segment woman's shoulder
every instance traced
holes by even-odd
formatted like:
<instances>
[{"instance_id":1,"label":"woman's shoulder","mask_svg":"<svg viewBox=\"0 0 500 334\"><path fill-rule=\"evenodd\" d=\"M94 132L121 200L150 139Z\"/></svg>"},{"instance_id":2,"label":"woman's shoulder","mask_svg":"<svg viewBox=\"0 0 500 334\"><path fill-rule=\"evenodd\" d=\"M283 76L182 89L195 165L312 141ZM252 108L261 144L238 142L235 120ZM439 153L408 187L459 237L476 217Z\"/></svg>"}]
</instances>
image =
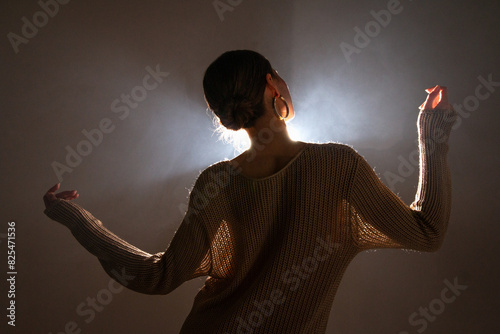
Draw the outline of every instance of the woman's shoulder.
<instances>
[{"instance_id":1,"label":"woman's shoulder","mask_svg":"<svg viewBox=\"0 0 500 334\"><path fill-rule=\"evenodd\" d=\"M226 159L214 163L199 172L194 187L203 187L209 184L217 183L218 185L223 184L228 184L230 177L238 173L238 171L228 162L231 161Z\"/></svg>"},{"instance_id":2,"label":"woman's shoulder","mask_svg":"<svg viewBox=\"0 0 500 334\"><path fill-rule=\"evenodd\" d=\"M321 143L307 142L304 147L294 160L301 161L307 165L309 165L315 161L321 164L326 164L331 166L333 162L337 162L346 167L357 160L360 156L354 148L346 144L335 142L327 142ZM195 183L195 187L203 187L207 184L212 184L214 183L226 185L233 176L238 175L241 171L231 163L231 160L225 159L214 163L200 172Z\"/></svg>"},{"instance_id":3,"label":"woman's shoulder","mask_svg":"<svg viewBox=\"0 0 500 334\"><path fill-rule=\"evenodd\" d=\"M341 171L348 173L356 169L361 156L352 146L336 142L328 142L324 143L310 143L308 156L304 160L304 164L310 167L315 166L321 170L327 169L332 170Z\"/></svg>"},{"instance_id":4,"label":"woman's shoulder","mask_svg":"<svg viewBox=\"0 0 500 334\"><path fill-rule=\"evenodd\" d=\"M351 146L346 144L335 142L326 142L324 143L308 143L310 150L319 154L336 155L344 155L348 156L355 157L359 156L358 152Z\"/></svg>"}]
</instances>

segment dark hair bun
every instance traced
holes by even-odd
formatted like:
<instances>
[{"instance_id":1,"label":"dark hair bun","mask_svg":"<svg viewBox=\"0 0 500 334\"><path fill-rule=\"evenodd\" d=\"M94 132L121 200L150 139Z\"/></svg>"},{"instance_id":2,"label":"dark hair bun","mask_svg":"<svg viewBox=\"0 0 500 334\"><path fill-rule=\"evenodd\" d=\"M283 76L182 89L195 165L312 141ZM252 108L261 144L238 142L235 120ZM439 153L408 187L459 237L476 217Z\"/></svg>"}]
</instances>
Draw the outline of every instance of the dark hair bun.
<instances>
[{"instance_id":1,"label":"dark hair bun","mask_svg":"<svg viewBox=\"0 0 500 334\"><path fill-rule=\"evenodd\" d=\"M228 129L237 131L242 128L249 128L253 126L255 122L264 112L263 97L266 86L266 75L274 73L268 60L257 52L246 50L235 50L226 52L217 58L206 70L203 81L203 86L206 100L209 107L219 119L221 124Z\"/></svg>"},{"instance_id":2,"label":"dark hair bun","mask_svg":"<svg viewBox=\"0 0 500 334\"><path fill-rule=\"evenodd\" d=\"M261 115L255 115L256 106L247 99L240 97L236 97L231 99L220 107L217 114L219 118L222 125L231 130L236 131L245 128L254 123L255 119Z\"/></svg>"}]
</instances>

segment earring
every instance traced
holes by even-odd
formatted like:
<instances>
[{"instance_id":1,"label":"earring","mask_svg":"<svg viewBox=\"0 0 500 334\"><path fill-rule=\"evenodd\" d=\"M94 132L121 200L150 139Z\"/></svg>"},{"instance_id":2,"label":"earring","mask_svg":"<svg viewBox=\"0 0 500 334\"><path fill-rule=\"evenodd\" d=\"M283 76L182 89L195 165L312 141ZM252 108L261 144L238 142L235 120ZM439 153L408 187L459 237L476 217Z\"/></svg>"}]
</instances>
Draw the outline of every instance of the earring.
<instances>
[{"instance_id":1,"label":"earring","mask_svg":"<svg viewBox=\"0 0 500 334\"><path fill-rule=\"evenodd\" d=\"M281 114L277 111L276 106L276 97L273 98L273 108L275 113L278 117L281 120L285 120L288 118L289 114L289 108L288 104L286 100L283 96L279 96L280 99L285 103L286 109L286 115L285 117L281 116Z\"/></svg>"}]
</instances>

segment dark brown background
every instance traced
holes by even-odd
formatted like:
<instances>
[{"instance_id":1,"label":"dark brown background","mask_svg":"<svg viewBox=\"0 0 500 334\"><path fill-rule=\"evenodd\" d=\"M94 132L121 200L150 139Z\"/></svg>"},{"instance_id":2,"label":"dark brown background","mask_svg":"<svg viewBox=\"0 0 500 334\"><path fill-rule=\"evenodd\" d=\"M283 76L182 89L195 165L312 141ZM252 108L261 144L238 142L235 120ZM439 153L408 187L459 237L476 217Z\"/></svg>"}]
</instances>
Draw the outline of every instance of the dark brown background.
<instances>
[{"instance_id":1,"label":"dark brown background","mask_svg":"<svg viewBox=\"0 0 500 334\"><path fill-rule=\"evenodd\" d=\"M104 117L111 119L116 128L70 173L64 173L63 189L77 189L81 195L77 202L90 211L118 235L150 253L165 249L183 216L178 206L187 202L188 191L200 171L211 164L237 154L231 145L218 141L203 99L201 81L206 66L225 50L247 48L264 53L289 84L298 116L291 123L298 139L317 142L337 141L353 145L374 167L385 183L387 172L397 173L401 157L407 159L415 148L417 108L426 96L424 89L439 84L448 86L452 103L472 102L480 76L500 82L499 1L401 1L402 11L348 62L341 51L340 42L353 43L356 25L363 29L373 18L369 11L387 9L387 1L279 1L243 0L220 20L211 1L70 1L15 53L7 37L10 31L20 35L24 17L31 19L41 8L37 1L3 0L1 6L1 73L2 81L1 128L2 133L0 246L2 253L1 332L14 333L61 333L68 322L74 321L82 333L177 333L190 309L194 296L204 280L188 282L168 296L148 296L125 290L114 295L112 301L88 324L76 311L79 304L97 296L110 280L94 257L87 253L64 227L43 215L42 193L58 181L51 165L54 161L64 163L67 144L73 148L85 138L80 131L94 129ZM360 254L347 270L331 312L328 333L360 334L415 333L422 327L409 324L409 316L439 299L446 280L456 280L468 288L427 326L426 333L499 333L498 321L499 179L499 115L500 87L496 87L452 132L449 158L453 174L454 202L449 230L443 247L438 253L424 254L394 250L379 250ZM112 101L141 84L147 65L171 73L126 119L120 120L110 107ZM17 326L14 330L6 325L6 244L7 221L17 222ZM394 186L397 193L410 204L416 190L417 175L415 171Z\"/></svg>"}]
</instances>

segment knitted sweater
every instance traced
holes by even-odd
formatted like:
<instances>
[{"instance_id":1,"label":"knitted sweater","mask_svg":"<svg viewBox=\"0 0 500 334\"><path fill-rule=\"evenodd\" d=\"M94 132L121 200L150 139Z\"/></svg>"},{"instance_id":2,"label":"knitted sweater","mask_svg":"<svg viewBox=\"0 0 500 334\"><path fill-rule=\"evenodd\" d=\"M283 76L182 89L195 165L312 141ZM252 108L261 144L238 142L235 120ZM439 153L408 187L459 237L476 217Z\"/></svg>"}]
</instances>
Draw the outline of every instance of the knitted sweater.
<instances>
[{"instance_id":1,"label":"knitted sweater","mask_svg":"<svg viewBox=\"0 0 500 334\"><path fill-rule=\"evenodd\" d=\"M208 276L196 299L180 333L212 334L221 333L325 333L331 307L342 276L351 260L360 252L372 248L400 248L434 252L440 247L448 224L451 201L451 184L447 161L448 139L455 115L453 110L425 110L420 112L418 122L420 158L420 177L415 201L408 207L382 183L364 159L350 147L336 143L318 144L309 143L279 172L261 179L249 179L227 161L221 161L205 169L199 176L191 192L187 212L168 248L163 252L149 254L128 243L106 229L101 222L75 203L61 200L45 212L47 216L67 226L80 244L97 257L107 273L128 288L146 294L167 294L186 281L199 276Z\"/></svg>"}]
</instances>

